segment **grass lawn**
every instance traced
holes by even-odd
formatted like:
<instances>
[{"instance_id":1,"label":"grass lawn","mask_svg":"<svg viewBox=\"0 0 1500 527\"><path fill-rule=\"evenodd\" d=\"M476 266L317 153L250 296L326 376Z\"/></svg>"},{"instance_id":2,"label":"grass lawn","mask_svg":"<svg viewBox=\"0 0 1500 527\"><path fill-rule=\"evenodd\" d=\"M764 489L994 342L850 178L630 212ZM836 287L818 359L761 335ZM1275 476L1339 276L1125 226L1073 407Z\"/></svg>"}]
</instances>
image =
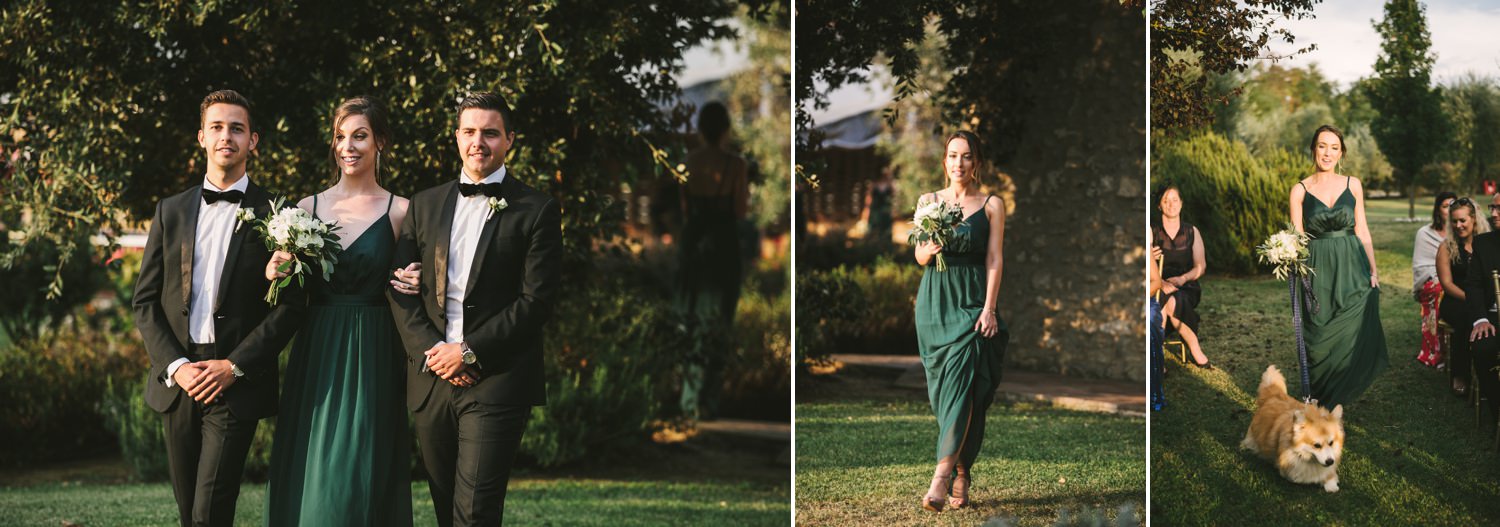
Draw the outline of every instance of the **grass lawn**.
<instances>
[{"instance_id":1,"label":"grass lawn","mask_svg":"<svg viewBox=\"0 0 1500 527\"><path fill-rule=\"evenodd\" d=\"M631 450L630 455L599 461L590 466L545 471L529 470L513 476L506 499L505 525L630 526L709 525L785 526L790 518L788 466L773 461L786 444L752 439L699 438L682 445L652 445ZM176 507L169 483L119 483L126 470L117 458L0 476L0 525L60 525L64 521L86 526L145 525L176 525ZM244 484L236 512L236 525L262 525L265 503L265 484ZM412 487L414 525L437 525L426 481L416 481Z\"/></svg>"},{"instance_id":2,"label":"grass lawn","mask_svg":"<svg viewBox=\"0 0 1500 527\"><path fill-rule=\"evenodd\" d=\"M1165 384L1167 411L1151 415L1151 518L1154 525L1218 525L1232 518L1268 525L1496 525L1500 520L1500 457L1493 449L1492 424L1477 431L1472 409L1449 393L1449 377L1414 361L1419 347L1419 308L1411 297L1410 259L1414 235L1421 223L1405 222L1407 201L1370 200L1367 213L1382 281L1381 314L1392 365L1357 402L1345 406L1346 446L1339 472L1341 491L1329 495L1318 486L1293 484L1282 479L1271 464L1237 448L1252 417L1255 389L1267 364L1277 364L1284 372L1295 397L1301 392L1287 286L1269 277L1214 277L1210 254L1210 273L1204 284L1202 337L1207 355L1220 370L1206 371L1169 363ZM1430 210L1431 197L1417 199L1419 218Z\"/></svg>"},{"instance_id":3,"label":"grass lawn","mask_svg":"<svg viewBox=\"0 0 1500 527\"><path fill-rule=\"evenodd\" d=\"M1126 525L1144 524L1145 481L1144 419L1044 408L1033 405L998 403L990 410L986 440L974 473L973 508L934 514L920 509L918 499L927 489L932 474L937 428L924 391L889 387L894 377L857 369L799 386L797 412L797 524L819 526L978 525L998 516L1008 525L1050 525L1065 516L1093 515L1120 519ZM1124 518L1120 518L1121 507L1129 508Z\"/></svg>"},{"instance_id":4,"label":"grass lawn","mask_svg":"<svg viewBox=\"0 0 1500 527\"><path fill-rule=\"evenodd\" d=\"M743 482L687 483L585 479L525 479L512 482L507 498L506 525L646 526L719 524L724 525L785 525L789 516L787 494ZM0 489L0 509L5 513L0 525L59 525L62 520L86 526L167 525L177 523L176 510L170 487L165 484L50 484ZM248 484L242 489L235 525L259 525L263 522L265 484ZM413 485L415 526L437 525L425 481Z\"/></svg>"}]
</instances>

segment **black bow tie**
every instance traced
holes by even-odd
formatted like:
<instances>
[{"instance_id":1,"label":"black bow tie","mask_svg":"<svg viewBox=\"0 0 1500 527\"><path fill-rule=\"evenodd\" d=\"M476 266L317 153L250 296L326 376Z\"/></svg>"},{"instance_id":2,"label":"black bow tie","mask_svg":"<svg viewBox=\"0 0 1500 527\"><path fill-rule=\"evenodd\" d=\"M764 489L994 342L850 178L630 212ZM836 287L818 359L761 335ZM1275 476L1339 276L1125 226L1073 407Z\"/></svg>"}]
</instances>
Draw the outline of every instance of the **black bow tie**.
<instances>
[{"instance_id":1,"label":"black bow tie","mask_svg":"<svg viewBox=\"0 0 1500 527\"><path fill-rule=\"evenodd\" d=\"M477 193L482 193L487 197L500 197L501 183L493 183L475 184L459 183L459 190L464 197L470 197Z\"/></svg>"},{"instance_id":2,"label":"black bow tie","mask_svg":"<svg viewBox=\"0 0 1500 527\"><path fill-rule=\"evenodd\" d=\"M220 192L207 189L203 189L202 196L205 203L211 205L218 201L225 201L231 203L239 203L243 200L244 192L237 190L233 190Z\"/></svg>"}]
</instances>

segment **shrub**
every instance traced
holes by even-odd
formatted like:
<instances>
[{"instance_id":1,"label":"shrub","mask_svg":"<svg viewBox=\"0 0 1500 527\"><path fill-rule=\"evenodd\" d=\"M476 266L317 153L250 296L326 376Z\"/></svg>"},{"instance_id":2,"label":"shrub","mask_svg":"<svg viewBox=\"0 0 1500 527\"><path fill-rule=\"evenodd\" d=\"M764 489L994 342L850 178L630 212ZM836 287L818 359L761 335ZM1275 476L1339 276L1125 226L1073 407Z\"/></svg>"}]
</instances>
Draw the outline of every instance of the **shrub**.
<instances>
[{"instance_id":1,"label":"shrub","mask_svg":"<svg viewBox=\"0 0 1500 527\"><path fill-rule=\"evenodd\" d=\"M910 354L916 352L914 309L915 298L924 269L907 258L895 261L882 257L870 266L838 268L833 273L846 275L860 289L865 307L864 315L857 319L846 319L835 325L839 350L845 353Z\"/></svg>"},{"instance_id":2,"label":"shrub","mask_svg":"<svg viewBox=\"0 0 1500 527\"><path fill-rule=\"evenodd\" d=\"M835 337L842 321L862 319L866 314L868 308L858 284L847 273L833 272L806 271L799 274L796 284L798 325L796 339L798 363L804 365L808 363L827 363L831 355L836 352Z\"/></svg>"},{"instance_id":3,"label":"shrub","mask_svg":"<svg viewBox=\"0 0 1500 527\"><path fill-rule=\"evenodd\" d=\"M104 396L99 405L106 424L116 436L121 453L129 466L133 477L140 481L162 481L168 479L167 461L163 426L160 414L150 408L144 401L143 385L149 372L138 379L115 382L112 378L107 381Z\"/></svg>"},{"instance_id":4,"label":"shrub","mask_svg":"<svg viewBox=\"0 0 1500 527\"><path fill-rule=\"evenodd\" d=\"M620 441L641 440L648 425L659 416L676 378L671 374L681 361L684 335L661 296L613 278L596 283L577 283L559 296L568 300L558 304L546 336L547 406L535 409L521 446L522 452L544 466L563 464Z\"/></svg>"},{"instance_id":5,"label":"shrub","mask_svg":"<svg viewBox=\"0 0 1500 527\"><path fill-rule=\"evenodd\" d=\"M1274 152L1261 160L1251 156L1243 144L1213 133L1202 133L1179 140L1158 139L1152 164L1153 184L1152 223L1160 221L1155 201L1166 186L1174 184L1180 188L1183 201L1183 220L1196 226L1202 234L1210 269L1233 273L1249 273L1258 268L1253 248L1288 223L1288 195L1291 185L1308 173L1308 161L1291 152Z\"/></svg>"},{"instance_id":6,"label":"shrub","mask_svg":"<svg viewBox=\"0 0 1500 527\"><path fill-rule=\"evenodd\" d=\"M769 420L790 421L790 391L791 359L790 338L791 310L790 293L786 287L787 268L785 260L763 260L746 278L734 322L736 356L726 366L720 414Z\"/></svg>"},{"instance_id":7,"label":"shrub","mask_svg":"<svg viewBox=\"0 0 1500 527\"><path fill-rule=\"evenodd\" d=\"M101 421L98 406L112 378L134 378L145 369L145 354L138 341L98 327L99 317L89 315L89 309L81 309L54 329L44 329L36 336L17 341L12 347L0 351L0 401L0 437L7 437L5 448L0 451L0 463L12 466L43 460L64 459L109 448L110 437Z\"/></svg>"}]
</instances>

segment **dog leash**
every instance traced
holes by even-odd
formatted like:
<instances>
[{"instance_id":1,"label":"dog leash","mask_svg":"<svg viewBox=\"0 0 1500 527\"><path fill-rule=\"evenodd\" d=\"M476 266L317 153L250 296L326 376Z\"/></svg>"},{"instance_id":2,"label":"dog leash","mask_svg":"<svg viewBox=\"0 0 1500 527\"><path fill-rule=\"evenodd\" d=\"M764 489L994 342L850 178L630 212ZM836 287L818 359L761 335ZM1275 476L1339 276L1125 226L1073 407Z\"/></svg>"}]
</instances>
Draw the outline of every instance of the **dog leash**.
<instances>
[{"instance_id":1,"label":"dog leash","mask_svg":"<svg viewBox=\"0 0 1500 527\"><path fill-rule=\"evenodd\" d=\"M1310 279L1294 271L1288 283L1292 303L1296 342L1297 346L1303 396L1303 402L1311 402L1310 380L1308 360L1303 331L1301 302L1297 293L1299 282L1303 287L1304 297L1308 304L1312 315L1319 311L1318 301L1311 291Z\"/></svg>"}]
</instances>

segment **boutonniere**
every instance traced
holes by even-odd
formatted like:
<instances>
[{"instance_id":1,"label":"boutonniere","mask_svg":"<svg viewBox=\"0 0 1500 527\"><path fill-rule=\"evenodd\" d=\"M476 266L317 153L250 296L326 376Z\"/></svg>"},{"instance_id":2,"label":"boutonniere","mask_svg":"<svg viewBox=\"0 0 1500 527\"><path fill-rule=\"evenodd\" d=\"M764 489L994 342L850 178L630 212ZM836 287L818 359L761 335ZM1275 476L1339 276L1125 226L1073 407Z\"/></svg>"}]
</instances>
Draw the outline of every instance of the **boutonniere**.
<instances>
[{"instance_id":1,"label":"boutonniere","mask_svg":"<svg viewBox=\"0 0 1500 527\"><path fill-rule=\"evenodd\" d=\"M239 208L236 213L236 222L234 232L237 233L243 224L254 221L255 219L255 214L252 208Z\"/></svg>"},{"instance_id":2,"label":"boutonniere","mask_svg":"<svg viewBox=\"0 0 1500 527\"><path fill-rule=\"evenodd\" d=\"M505 209L509 206L507 201L503 198L490 197L487 201L489 207L489 211L485 219L487 221L497 212Z\"/></svg>"}]
</instances>

